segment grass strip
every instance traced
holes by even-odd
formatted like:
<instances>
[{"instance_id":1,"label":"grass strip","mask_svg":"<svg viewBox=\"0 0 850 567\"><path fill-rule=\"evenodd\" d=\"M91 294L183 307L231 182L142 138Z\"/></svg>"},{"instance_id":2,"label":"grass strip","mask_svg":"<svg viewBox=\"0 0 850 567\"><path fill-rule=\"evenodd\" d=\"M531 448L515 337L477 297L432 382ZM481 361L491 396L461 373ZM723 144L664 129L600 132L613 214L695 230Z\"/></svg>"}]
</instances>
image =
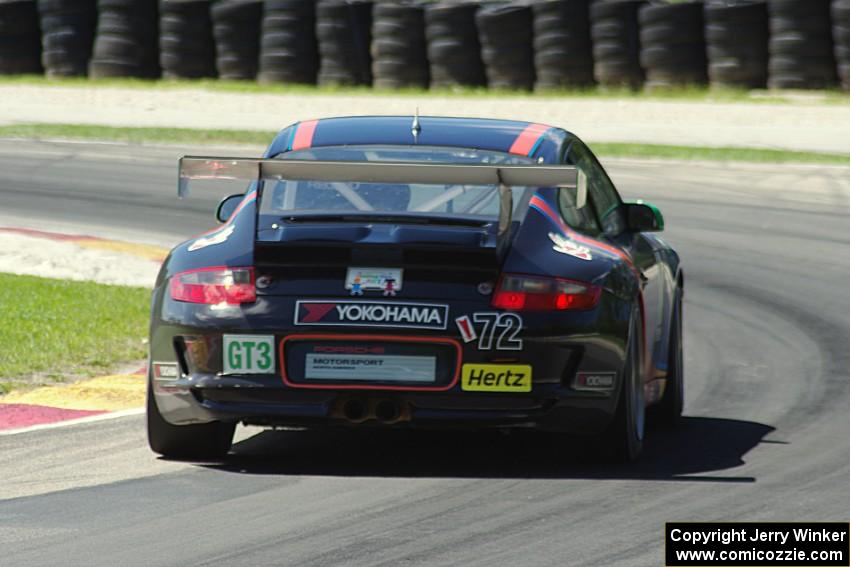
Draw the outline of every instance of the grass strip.
<instances>
[{"instance_id":1,"label":"grass strip","mask_svg":"<svg viewBox=\"0 0 850 567\"><path fill-rule=\"evenodd\" d=\"M5 274L0 274L0 389L0 394L20 385L64 381L66 377L81 377L101 374L121 363L141 359L146 356L150 289Z\"/></svg>"},{"instance_id":2,"label":"grass strip","mask_svg":"<svg viewBox=\"0 0 850 567\"><path fill-rule=\"evenodd\" d=\"M274 131L232 130L212 130L180 128L114 127L76 124L20 124L0 127L0 137L11 138L95 140L135 143L216 144L247 144L266 147L277 133ZM707 147L630 143L591 142L592 149L602 157L622 157L714 161L725 161L767 163L800 163L850 165L850 154L839 154L785 150L724 147Z\"/></svg>"},{"instance_id":3,"label":"grass strip","mask_svg":"<svg viewBox=\"0 0 850 567\"><path fill-rule=\"evenodd\" d=\"M599 142L590 144L593 151L602 157L623 157L712 161L727 161L761 163L794 163L817 164L850 165L850 154L840 154L771 149L724 147L707 147L630 143L613 143Z\"/></svg>"},{"instance_id":4,"label":"grass strip","mask_svg":"<svg viewBox=\"0 0 850 567\"><path fill-rule=\"evenodd\" d=\"M238 130L214 130L182 128L134 127L118 127L78 124L59 124L27 123L14 125L0 126L0 137L11 138L92 140L134 143L209 144L248 144L266 146L278 132L272 131Z\"/></svg>"},{"instance_id":5,"label":"grass strip","mask_svg":"<svg viewBox=\"0 0 850 567\"><path fill-rule=\"evenodd\" d=\"M408 88L387 90L363 86L327 86L284 84L262 84L250 81L233 81L213 79L199 79L159 80L132 78L89 79L84 77L50 78L39 75L0 76L0 87L17 85L47 87L91 88L124 88L150 90L198 89L206 91L257 94L300 95L377 96L405 96L421 98L430 96L453 97L474 97L567 98L575 97L588 98L659 100L675 100L709 102L729 102L791 104L807 103L818 104L850 104L850 96L838 88L812 91L792 91L754 90L698 85L689 85L643 90L603 87L556 89L533 92L515 90L491 89L484 87L457 87L441 89Z\"/></svg>"}]
</instances>

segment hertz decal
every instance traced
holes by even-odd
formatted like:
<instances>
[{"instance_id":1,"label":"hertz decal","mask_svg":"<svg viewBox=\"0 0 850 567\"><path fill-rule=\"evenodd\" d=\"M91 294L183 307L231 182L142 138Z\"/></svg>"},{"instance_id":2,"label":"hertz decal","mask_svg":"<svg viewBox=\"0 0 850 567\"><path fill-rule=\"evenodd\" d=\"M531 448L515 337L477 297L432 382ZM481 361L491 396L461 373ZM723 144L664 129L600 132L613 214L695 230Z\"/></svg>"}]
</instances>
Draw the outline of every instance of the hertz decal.
<instances>
[{"instance_id":1,"label":"hertz decal","mask_svg":"<svg viewBox=\"0 0 850 567\"><path fill-rule=\"evenodd\" d=\"M461 386L464 391L495 392L530 392L532 388L532 367L528 365L481 364L464 364L462 368L462 377Z\"/></svg>"}]
</instances>

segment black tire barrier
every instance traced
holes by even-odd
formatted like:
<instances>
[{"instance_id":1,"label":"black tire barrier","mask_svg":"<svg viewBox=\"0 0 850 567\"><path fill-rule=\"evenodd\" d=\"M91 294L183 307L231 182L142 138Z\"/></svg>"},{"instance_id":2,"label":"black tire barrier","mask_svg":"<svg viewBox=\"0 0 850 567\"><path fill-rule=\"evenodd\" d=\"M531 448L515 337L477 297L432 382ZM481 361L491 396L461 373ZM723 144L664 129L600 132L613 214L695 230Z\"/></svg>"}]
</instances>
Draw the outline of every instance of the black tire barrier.
<instances>
[{"instance_id":1,"label":"black tire barrier","mask_svg":"<svg viewBox=\"0 0 850 567\"><path fill-rule=\"evenodd\" d=\"M481 46L481 55L489 88L520 90L532 90L534 85L533 19L531 9L529 5L508 4L502 5L485 6L478 10L475 17Z\"/></svg>"},{"instance_id":2,"label":"black tire barrier","mask_svg":"<svg viewBox=\"0 0 850 567\"><path fill-rule=\"evenodd\" d=\"M836 62L839 79L844 90L850 91L850 0L834 0L832 6L832 13L833 35Z\"/></svg>"},{"instance_id":3,"label":"black tire barrier","mask_svg":"<svg viewBox=\"0 0 850 567\"><path fill-rule=\"evenodd\" d=\"M708 80L704 32L703 3L699 1L665 5L647 5L640 8L639 13L641 51L640 56L641 65L646 71L646 88L667 87L681 85L706 84Z\"/></svg>"},{"instance_id":4,"label":"black tire barrier","mask_svg":"<svg viewBox=\"0 0 850 567\"><path fill-rule=\"evenodd\" d=\"M159 52L160 64L165 79L216 77L215 53L215 45L212 33L212 23L210 15L211 0L160 0L159 9L160 21Z\"/></svg>"},{"instance_id":5,"label":"black tire barrier","mask_svg":"<svg viewBox=\"0 0 850 567\"><path fill-rule=\"evenodd\" d=\"M263 0L221 0L212 4L210 12L216 49L216 68L220 79L228 80L255 80L258 71L260 30L263 13Z\"/></svg>"},{"instance_id":6,"label":"black tire barrier","mask_svg":"<svg viewBox=\"0 0 850 567\"><path fill-rule=\"evenodd\" d=\"M259 82L267 83L316 84L319 61L316 33L316 8L314 0L266 0L262 23L259 63Z\"/></svg>"},{"instance_id":7,"label":"black tire barrier","mask_svg":"<svg viewBox=\"0 0 850 567\"><path fill-rule=\"evenodd\" d=\"M430 80L425 34L424 5L419 2L391 3L376 3L373 8L372 37L371 51L373 83L374 87L391 89L402 88L427 88Z\"/></svg>"},{"instance_id":8,"label":"black tire barrier","mask_svg":"<svg viewBox=\"0 0 850 567\"><path fill-rule=\"evenodd\" d=\"M320 0L316 9L316 34L318 41L320 60L318 79L320 85L340 86L371 85L372 81L370 47L371 49L372 1Z\"/></svg>"},{"instance_id":9,"label":"black tire barrier","mask_svg":"<svg viewBox=\"0 0 850 567\"><path fill-rule=\"evenodd\" d=\"M759 1L737 4L728 4L724 0L706 3L704 14L709 78L713 86L748 88L765 88L767 83L768 41L768 14L766 1Z\"/></svg>"},{"instance_id":10,"label":"black tire barrier","mask_svg":"<svg viewBox=\"0 0 850 567\"><path fill-rule=\"evenodd\" d=\"M768 0L770 38L769 43L768 86L772 88L817 89L831 87L837 83L836 65L833 48L830 10L831 0Z\"/></svg>"},{"instance_id":11,"label":"black tire barrier","mask_svg":"<svg viewBox=\"0 0 850 567\"><path fill-rule=\"evenodd\" d=\"M536 2L532 4L533 20L534 65L536 77L536 89L551 89L575 87L588 87L594 85L593 68L593 55L590 29L589 0L554 0L545 2Z\"/></svg>"},{"instance_id":12,"label":"black tire barrier","mask_svg":"<svg viewBox=\"0 0 850 567\"><path fill-rule=\"evenodd\" d=\"M29 74L42 72L41 57L41 38L38 9L36 0L8 0L0 4L0 74Z\"/></svg>"},{"instance_id":13,"label":"black tire barrier","mask_svg":"<svg viewBox=\"0 0 850 567\"><path fill-rule=\"evenodd\" d=\"M486 79L484 67L480 52L480 45L476 27L475 14L479 8L477 4L465 2L441 2L427 5L425 12L425 31L428 44L428 58L430 66L431 86L435 88L451 88L461 86L486 86Z\"/></svg>"},{"instance_id":14,"label":"black tire barrier","mask_svg":"<svg viewBox=\"0 0 850 567\"><path fill-rule=\"evenodd\" d=\"M596 2L590 6L591 33L593 42L594 70L594 77L599 84L604 86L637 88L643 85L645 76L640 60L640 41L638 17L638 11L646 2L642 0L614 0L606 2Z\"/></svg>"},{"instance_id":15,"label":"black tire barrier","mask_svg":"<svg viewBox=\"0 0 850 567\"><path fill-rule=\"evenodd\" d=\"M89 75L94 78L123 77L156 78L160 75L158 56L158 24L157 3L149 0L98 0L98 21L92 56L89 65Z\"/></svg>"},{"instance_id":16,"label":"black tire barrier","mask_svg":"<svg viewBox=\"0 0 850 567\"><path fill-rule=\"evenodd\" d=\"M88 64L91 57L97 21L97 0L39 0L38 5L41 27L42 54L41 60L47 77L86 76L88 69Z\"/></svg>"}]
</instances>

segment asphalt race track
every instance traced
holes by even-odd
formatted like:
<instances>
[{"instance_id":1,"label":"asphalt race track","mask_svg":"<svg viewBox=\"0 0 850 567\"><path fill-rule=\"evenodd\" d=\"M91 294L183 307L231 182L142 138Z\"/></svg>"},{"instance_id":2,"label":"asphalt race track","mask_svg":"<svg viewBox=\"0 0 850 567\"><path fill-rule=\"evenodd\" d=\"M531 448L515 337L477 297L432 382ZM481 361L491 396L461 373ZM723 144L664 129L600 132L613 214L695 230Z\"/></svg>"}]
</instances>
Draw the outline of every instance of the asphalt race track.
<instances>
[{"instance_id":1,"label":"asphalt race track","mask_svg":"<svg viewBox=\"0 0 850 567\"><path fill-rule=\"evenodd\" d=\"M662 566L664 521L763 520L850 520L850 170L845 168L610 161L612 176L626 197L645 197L665 211L668 240L680 249L685 265L686 419L677 431L652 430L645 457L635 466L607 466L583 459L579 448L563 439L517 434L416 434L352 431L327 434L241 430L231 458L223 465L158 460L146 447L142 416L0 437L0 565L54 565L548 565ZM210 227L215 196L209 194L178 204L175 195L176 159L181 150L100 145L1 142L0 151L0 223L34 225L46 230L74 227L87 233L133 236L142 241L172 242Z\"/></svg>"}]
</instances>

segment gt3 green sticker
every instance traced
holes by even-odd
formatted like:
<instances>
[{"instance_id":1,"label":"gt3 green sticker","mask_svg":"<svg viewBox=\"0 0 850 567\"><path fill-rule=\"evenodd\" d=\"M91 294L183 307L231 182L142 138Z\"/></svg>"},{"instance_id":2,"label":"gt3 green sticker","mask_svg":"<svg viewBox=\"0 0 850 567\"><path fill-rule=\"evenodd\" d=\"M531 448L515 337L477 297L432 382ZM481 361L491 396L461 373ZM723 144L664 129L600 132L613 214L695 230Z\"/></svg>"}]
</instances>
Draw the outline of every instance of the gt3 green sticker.
<instances>
[{"instance_id":1,"label":"gt3 green sticker","mask_svg":"<svg viewBox=\"0 0 850 567\"><path fill-rule=\"evenodd\" d=\"M275 372L274 336L268 335L223 335L223 373L228 374L269 374Z\"/></svg>"}]
</instances>

